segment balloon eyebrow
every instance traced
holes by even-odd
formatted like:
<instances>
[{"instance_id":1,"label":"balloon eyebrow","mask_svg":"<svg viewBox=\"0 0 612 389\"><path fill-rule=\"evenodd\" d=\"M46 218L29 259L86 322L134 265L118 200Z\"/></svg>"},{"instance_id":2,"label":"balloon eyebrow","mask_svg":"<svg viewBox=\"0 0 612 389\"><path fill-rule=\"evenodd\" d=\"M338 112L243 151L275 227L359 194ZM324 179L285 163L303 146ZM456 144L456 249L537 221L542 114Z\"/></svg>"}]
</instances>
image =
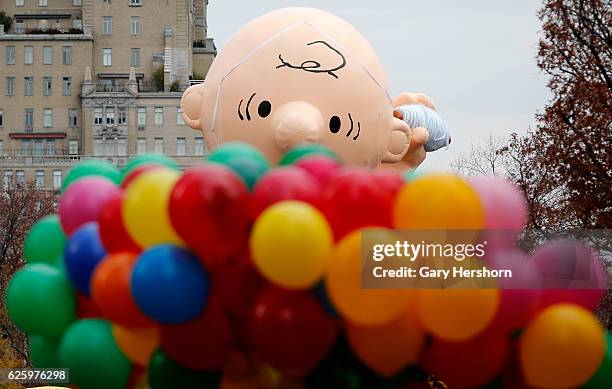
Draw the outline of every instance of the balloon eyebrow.
<instances>
[{"instance_id":1,"label":"balloon eyebrow","mask_svg":"<svg viewBox=\"0 0 612 389\"><path fill-rule=\"evenodd\" d=\"M246 112L247 120L251 121L251 116L249 110L250 103L251 103L256 94L257 93L253 93L253 94L250 98L247 103L246 110Z\"/></svg>"},{"instance_id":2,"label":"balloon eyebrow","mask_svg":"<svg viewBox=\"0 0 612 389\"><path fill-rule=\"evenodd\" d=\"M317 44L321 44L325 46L335 53L341 58L342 62L341 64L333 68L326 69L322 69L322 65L318 62L314 60L307 60L303 62L299 65L294 65L284 60L281 53L278 57L281 63L281 64L276 67L276 69L287 67L293 69L301 70L312 73L326 73L333 77L337 79L339 78L336 72L341 69L345 67L347 63L345 56L337 49L332 46L328 43L324 41L314 41L305 45L309 46Z\"/></svg>"},{"instance_id":3,"label":"balloon eyebrow","mask_svg":"<svg viewBox=\"0 0 612 389\"><path fill-rule=\"evenodd\" d=\"M361 128L360 123L359 121L358 124L358 131L356 135L353 139L353 140L357 140L358 136L359 138Z\"/></svg>"},{"instance_id":4,"label":"balloon eyebrow","mask_svg":"<svg viewBox=\"0 0 612 389\"><path fill-rule=\"evenodd\" d=\"M354 128L354 123L352 117L350 113L348 113L348 116L350 120L351 124L351 125L350 129L346 135L346 137L349 137L352 132Z\"/></svg>"},{"instance_id":5,"label":"balloon eyebrow","mask_svg":"<svg viewBox=\"0 0 612 389\"><path fill-rule=\"evenodd\" d=\"M238 110L238 114L241 121L242 120L243 122L244 118L241 112L241 106L244 100L241 100L239 104Z\"/></svg>"}]
</instances>

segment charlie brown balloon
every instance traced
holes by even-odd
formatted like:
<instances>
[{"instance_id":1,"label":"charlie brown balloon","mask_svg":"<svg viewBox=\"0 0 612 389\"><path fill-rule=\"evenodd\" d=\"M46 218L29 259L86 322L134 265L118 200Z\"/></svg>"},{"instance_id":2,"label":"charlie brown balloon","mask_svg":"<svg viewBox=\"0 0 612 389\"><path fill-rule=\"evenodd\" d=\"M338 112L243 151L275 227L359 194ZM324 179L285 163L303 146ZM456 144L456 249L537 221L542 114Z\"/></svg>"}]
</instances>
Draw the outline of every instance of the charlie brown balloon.
<instances>
[{"instance_id":1,"label":"charlie brown balloon","mask_svg":"<svg viewBox=\"0 0 612 389\"><path fill-rule=\"evenodd\" d=\"M418 107L427 107L427 113L433 113L431 100L424 95L404 94L393 100L389 96L387 75L373 48L363 36L345 20L323 11L310 8L285 8L264 15L243 26L230 40L214 61L204 83L192 86L184 93L181 104L185 121L190 127L202 131L208 148L212 150L224 143L238 141L250 143L260 149L271 162L275 163L291 148L304 143L319 143L335 151L346 163L371 167L400 162L403 167L415 167L422 162L433 141L443 145L445 140L431 138L429 129L422 127L411 128L408 123L434 123L421 114L412 116L411 109Z\"/></svg>"}]
</instances>

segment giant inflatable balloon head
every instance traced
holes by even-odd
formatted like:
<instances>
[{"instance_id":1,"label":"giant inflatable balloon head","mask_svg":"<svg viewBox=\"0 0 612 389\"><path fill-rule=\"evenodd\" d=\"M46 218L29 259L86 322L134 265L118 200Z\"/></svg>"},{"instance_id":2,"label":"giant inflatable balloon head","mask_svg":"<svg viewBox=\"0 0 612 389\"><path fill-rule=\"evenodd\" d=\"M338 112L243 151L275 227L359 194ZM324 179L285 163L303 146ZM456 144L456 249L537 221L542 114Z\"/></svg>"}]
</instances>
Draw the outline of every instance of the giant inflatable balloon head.
<instances>
[{"instance_id":1,"label":"giant inflatable balloon head","mask_svg":"<svg viewBox=\"0 0 612 389\"><path fill-rule=\"evenodd\" d=\"M211 151L223 143L238 141L250 143L258 148L274 163L290 148L305 143L319 143L335 151L346 163L372 167L385 163L416 160L418 165L424 157L428 133L416 131L408 126L401 116L395 118L393 101L388 94L388 81L386 73L373 48L363 36L345 20L323 11L309 8L285 8L264 15L243 26L219 53L212 65L204 83L192 86L184 93L181 104L186 125L203 132L207 146ZM398 101L431 105L426 97L407 94Z\"/></svg>"}]
</instances>

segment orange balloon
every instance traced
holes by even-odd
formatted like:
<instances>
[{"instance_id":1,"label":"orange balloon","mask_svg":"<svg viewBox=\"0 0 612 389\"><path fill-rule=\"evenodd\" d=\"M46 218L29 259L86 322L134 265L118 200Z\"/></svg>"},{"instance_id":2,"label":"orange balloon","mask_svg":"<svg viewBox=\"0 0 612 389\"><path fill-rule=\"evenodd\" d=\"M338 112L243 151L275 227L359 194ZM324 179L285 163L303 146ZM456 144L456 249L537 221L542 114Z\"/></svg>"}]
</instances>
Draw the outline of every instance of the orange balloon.
<instances>
[{"instance_id":1,"label":"orange balloon","mask_svg":"<svg viewBox=\"0 0 612 389\"><path fill-rule=\"evenodd\" d=\"M347 337L352 349L362 362L376 372L385 377L394 376L408 365L417 361L425 339L425 331L416 318L412 309L408 309L400 317L385 325L378 327L363 327L349 323L347 327Z\"/></svg>"},{"instance_id":2,"label":"orange balloon","mask_svg":"<svg viewBox=\"0 0 612 389\"><path fill-rule=\"evenodd\" d=\"M141 312L135 302L130 290L130 280L133 267L138 258L135 254L127 252L110 254L97 265L93 274L91 283L92 289L92 299L104 317L119 324L129 327L144 327L153 326L155 323Z\"/></svg>"},{"instance_id":3,"label":"orange balloon","mask_svg":"<svg viewBox=\"0 0 612 389\"><path fill-rule=\"evenodd\" d=\"M606 342L604 330L595 316L587 310L579 306L571 304L557 304L546 309L536 316L524 331L520 341L520 359L526 381L531 385L542 388L561 388L580 387L596 373L603 359L606 348Z\"/></svg>"},{"instance_id":4,"label":"orange balloon","mask_svg":"<svg viewBox=\"0 0 612 389\"><path fill-rule=\"evenodd\" d=\"M411 294L405 289L362 289L361 284L361 230L357 230L348 235L338 243L332 252L325 284L327 293L333 304L342 316L352 323L363 326L381 326L399 317L406 308Z\"/></svg>"},{"instance_id":5,"label":"orange balloon","mask_svg":"<svg viewBox=\"0 0 612 389\"><path fill-rule=\"evenodd\" d=\"M150 358L154 351L159 347L161 335L158 327L153 327L137 329L130 329L114 324L112 328L113 335L118 346L125 356L132 362L141 366L147 366Z\"/></svg>"},{"instance_id":6,"label":"orange balloon","mask_svg":"<svg viewBox=\"0 0 612 389\"><path fill-rule=\"evenodd\" d=\"M448 174L433 174L418 178L411 182L407 183L397 196L394 207L393 215L395 227L402 229L455 229L464 230L481 229L484 225L484 211L477 193L466 181L456 176Z\"/></svg>"},{"instance_id":7,"label":"orange balloon","mask_svg":"<svg viewBox=\"0 0 612 389\"><path fill-rule=\"evenodd\" d=\"M436 336L445 340L458 342L467 340L477 335L487 328L495 316L499 305L499 290L495 289L419 289L416 294L416 313L424 327Z\"/></svg>"}]
</instances>

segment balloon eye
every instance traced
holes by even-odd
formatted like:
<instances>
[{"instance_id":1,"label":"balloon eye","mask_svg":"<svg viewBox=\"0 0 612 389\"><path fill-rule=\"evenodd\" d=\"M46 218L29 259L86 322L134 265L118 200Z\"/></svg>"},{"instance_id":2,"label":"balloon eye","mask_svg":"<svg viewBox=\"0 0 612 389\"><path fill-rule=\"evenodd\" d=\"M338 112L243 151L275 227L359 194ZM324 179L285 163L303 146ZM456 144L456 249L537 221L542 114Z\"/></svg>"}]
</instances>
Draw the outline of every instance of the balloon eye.
<instances>
[{"instance_id":1,"label":"balloon eye","mask_svg":"<svg viewBox=\"0 0 612 389\"><path fill-rule=\"evenodd\" d=\"M330 131L335 134L336 133L338 133L341 127L341 119L337 116L333 116L330 120L329 125Z\"/></svg>"},{"instance_id":2,"label":"balloon eye","mask_svg":"<svg viewBox=\"0 0 612 389\"><path fill-rule=\"evenodd\" d=\"M262 101L259 105L258 109L258 113L260 117L265 118L271 113L272 107L270 102L268 101Z\"/></svg>"}]
</instances>

